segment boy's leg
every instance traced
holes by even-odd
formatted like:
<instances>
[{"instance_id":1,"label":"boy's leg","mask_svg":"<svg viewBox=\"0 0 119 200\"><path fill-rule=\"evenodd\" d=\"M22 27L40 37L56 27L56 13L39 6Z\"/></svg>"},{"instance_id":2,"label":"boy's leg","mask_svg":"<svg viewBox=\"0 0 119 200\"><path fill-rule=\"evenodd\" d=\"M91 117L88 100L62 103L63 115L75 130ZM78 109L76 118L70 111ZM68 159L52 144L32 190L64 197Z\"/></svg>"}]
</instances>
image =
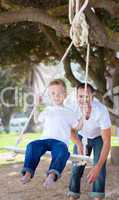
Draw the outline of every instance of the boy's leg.
<instances>
[{"instance_id":1,"label":"boy's leg","mask_svg":"<svg viewBox=\"0 0 119 200\"><path fill-rule=\"evenodd\" d=\"M104 198L105 196L105 186L106 170L106 162L105 162L99 174L99 175L93 185L92 191L90 195L96 200L100 200ZM93 142L94 158L94 165L96 165L99 159L103 144L103 142L101 137L102 136L98 137L94 139L93 138Z\"/></svg>"},{"instance_id":2,"label":"boy's leg","mask_svg":"<svg viewBox=\"0 0 119 200\"><path fill-rule=\"evenodd\" d=\"M52 159L49 167L48 174L52 172L53 171L56 175L56 179L61 176L61 174L66 165L66 163L69 158L70 154L68 150L68 148L66 144L60 141L56 141L58 140L54 141L52 144L52 148L51 151Z\"/></svg>"},{"instance_id":3,"label":"boy's leg","mask_svg":"<svg viewBox=\"0 0 119 200\"><path fill-rule=\"evenodd\" d=\"M25 176L23 179L24 180L26 176L27 177L33 178L31 177L33 177L37 166L39 162L41 157L47 150L47 142L44 140L38 140L34 141L28 144L26 150L24 164L23 169L21 171L22 175ZM25 181L23 181L24 184Z\"/></svg>"},{"instance_id":4,"label":"boy's leg","mask_svg":"<svg viewBox=\"0 0 119 200\"><path fill-rule=\"evenodd\" d=\"M51 186L47 184L51 183L50 182L49 179L54 182L55 181L60 177L62 172L66 165L66 163L70 155L69 151L68 153L68 148L66 144L60 141L56 140L52 140L51 149L52 160L51 161L47 174L48 176L44 184L44 186L49 187Z\"/></svg>"}]
</instances>

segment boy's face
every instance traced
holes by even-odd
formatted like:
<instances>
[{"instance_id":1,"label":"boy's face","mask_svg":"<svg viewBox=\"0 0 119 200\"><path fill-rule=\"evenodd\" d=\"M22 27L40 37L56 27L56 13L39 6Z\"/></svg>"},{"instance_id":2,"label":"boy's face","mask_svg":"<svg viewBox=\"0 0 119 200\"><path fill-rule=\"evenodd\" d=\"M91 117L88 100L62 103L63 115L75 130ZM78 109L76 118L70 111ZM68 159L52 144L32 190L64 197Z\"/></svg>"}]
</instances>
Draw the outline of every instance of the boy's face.
<instances>
[{"instance_id":1,"label":"boy's face","mask_svg":"<svg viewBox=\"0 0 119 200\"><path fill-rule=\"evenodd\" d=\"M83 102L85 101L85 89L83 88L79 88L77 91L77 101L80 106L83 106L84 104L85 103L89 105L91 105L91 103L93 99L93 94L90 88L87 88L86 101L87 102Z\"/></svg>"},{"instance_id":2,"label":"boy's face","mask_svg":"<svg viewBox=\"0 0 119 200\"><path fill-rule=\"evenodd\" d=\"M61 85L51 85L50 87L49 85L48 91L49 89L49 94L51 98L53 104L56 105L62 105L64 101L64 100L66 97L66 89Z\"/></svg>"}]
</instances>

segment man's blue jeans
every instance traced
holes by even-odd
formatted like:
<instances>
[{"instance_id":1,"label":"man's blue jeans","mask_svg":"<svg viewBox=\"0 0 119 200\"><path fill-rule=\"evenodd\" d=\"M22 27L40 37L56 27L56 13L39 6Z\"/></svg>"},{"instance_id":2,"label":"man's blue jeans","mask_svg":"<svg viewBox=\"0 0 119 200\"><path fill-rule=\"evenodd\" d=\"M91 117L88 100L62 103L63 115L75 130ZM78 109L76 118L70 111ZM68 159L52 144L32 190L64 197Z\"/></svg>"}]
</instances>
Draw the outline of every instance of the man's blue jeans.
<instances>
[{"instance_id":1,"label":"man's blue jeans","mask_svg":"<svg viewBox=\"0 0 119 200\"><path fill-rule=\"evenodd\" d=\"M78 198L80 197L80 186L81 178L85 168L85 164L84 166L79 166L74 164L72 168L72 172L71 174L69 186L69 190L68 195L71 196L72 196L77 199ZM105 163L102 168L99 175L96 180L93 184L92 191L90 194L90 196L94 198L94 197L103 198L105 197L105 187L106 169L106 163ZM102 137L100 136L93 139L88 139L87 151L87 155L90 155L92 150L93 150L94 156L94 166L98 162L102 148L103 144ZM77 154L77 148L75 144L74 149L74 154ZM79 139L82 140L82 136L79 135Z\"/></svg>"},{"instance_id":2,"label":"man's blue jeans","mask_svg":"<svg viewBox=\"0 0 119 200\"><path fill-rule=\"evenodd\" d=\"M56 181L58 177L60 177L62 172L65 167L67 161L70 155L69 151L68 153L68 148L66 144L61 141L53 139L45 139L43 140L37 140L32 142L27 145L25 156L24 166L21 172L23 176L24 174L25 176L26 171L31 173L32 178L33 177L36 169L39 163L41 156L45 154L46 151L50 151L51 153L52 159L48 170L47 175L52 172L54 172L56 175Z\"/></svg>"}]
</instances>

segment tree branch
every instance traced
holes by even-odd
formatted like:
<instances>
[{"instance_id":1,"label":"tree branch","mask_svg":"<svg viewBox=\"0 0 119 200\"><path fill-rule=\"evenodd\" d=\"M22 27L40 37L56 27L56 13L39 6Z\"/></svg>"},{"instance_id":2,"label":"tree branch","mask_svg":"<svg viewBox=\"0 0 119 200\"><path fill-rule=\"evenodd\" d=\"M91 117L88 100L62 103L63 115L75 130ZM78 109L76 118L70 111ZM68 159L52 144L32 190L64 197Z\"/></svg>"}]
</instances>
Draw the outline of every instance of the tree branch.
<instances>
[{"instance_id":1,"label":"tree branch","mask_svg":"<svg viewBox=\"0 0 119 200\"><path fill-rule=\"evenodd\" d=\"M98 0L94 1L96 0L92 0L90 1L92 6L95 8L99 8L104 9L110 13L111 17L116 18L118 18L119 16L119 4L118 4L115 2L111 0L108 0L108 3L107 0Z\"/></svg>"},{"instance_id":2,"label":"tree branch","mask_svg":"<svg viewBox=\"0 0 119 200\"><path fill-rule=\"evenodd\" d=\"M103 25L100 21L96 16L94 12L90 9L90 6L88 6L86 10L86 17L87 15L88 22L90 26L90 34L89 36L91 43L96 45L97 46L108 48L115 50L119 50L119 33L115 33L113 32L109 29L106 27L103 26ZM113 37L113 33L115 36L117 37ZM109 30L111 31L109 33ZM111 33L112 34L108 34L110 33Z\"/></svg>"},{"instance_id":3,"label":"tree branch","mask_svg":"<svg viewBox=\"0 0 119 200\"><path fill-rule=\"evenodd\" d=\"M52 17L42 10L41 9L33 8L24 8L24 9L14 12L7 12L1 13L0 18L0 25L7 24L18 23L16 22L26 21L40 23L50 27L58 33L58 35L62 35L64 37L69 37L69 32L70 26L67 24L66 24L59 19ZM90 26L90 35L89 35L91 43L96 45L97 46L106 47L115 50L119 50L119 46L118 37L113 38L109 37L109 35L104 28L101 23L93 12L88 8L87 12L86 13Z\"/></svg>"},{"instance_id":4,"label":"tree branch","mask_svg":"<svg viewBox=\"0 0 119 200\"><path fill-rule=\"evenodd\" d=\"M10 12L5 12L0 14L0 25L5 24L10 24L19 22L24 21L34 22L43 24L47 26L49 26L53 29L57 31L59 35L60 34L64 36L64 37L68 37L69 30L69 26L67 24L63 24L60 20L57 19L52 17L45 12L43 12L45 11L40 9L34 8L25 8L23 9L18 11Z\"/></svg>"},{"instance_id":5,"label":"tree branch","mask_svg":"<svg viewBox=\"0 0 119 200\"><path fill-rule=\"evenodd\" d=\"M52 45L54 49L58 56L61 56L64 52L61 47L60 43L57 41L57 36L56 38L55 34L51 33L48 27L44 26L45 25L40 25L40 28L43 32L49 41Z\"/></svg>"},{"instance_id":6,"label":"tree branch","mask_svg":"<svg viewBox=\"0 0 119 200\"><path fill-rule=\"evenodd\" d=\"M112 0L108 0L108 2L107 4L107 0L90 0L90 3L91 7L98 8L106 10L110 14L112 18L118 18L119 16L119 4L115 2ZM49 10L49 14L53 16L57 16L68 15L68 5L61 5L56 8L50 8Z\"/></svg>"}]
</instances>

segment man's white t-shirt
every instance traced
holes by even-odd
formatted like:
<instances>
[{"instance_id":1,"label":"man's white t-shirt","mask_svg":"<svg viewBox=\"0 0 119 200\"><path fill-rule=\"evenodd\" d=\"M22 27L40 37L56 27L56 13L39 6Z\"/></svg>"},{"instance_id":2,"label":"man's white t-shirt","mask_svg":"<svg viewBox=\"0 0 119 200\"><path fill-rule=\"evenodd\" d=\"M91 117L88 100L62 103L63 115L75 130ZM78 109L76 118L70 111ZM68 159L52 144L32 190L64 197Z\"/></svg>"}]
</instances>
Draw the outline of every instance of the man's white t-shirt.
<instances>
[{"instance_id":1,"label":"man's white t-shirt","mask_svg":"<svg viewBox=\"0 0 119 200\"><path fill-rule=\"evenodd\" d=\"M39 122L43 123L43 134L40 139L56 139L61 141L68 145L69 143L71 132L71 128L75 128L78 122L78 117L77 113L73 112L72 110L67 107L63 106L49 106L39 115L38 120Z\"/></svg>"},{"instance_id":2,"label":"man's white t-shirt","mask_svg":"<svg viewBox=\"0 0 119 200\"><path fill-rule=\"evenodd\" d=\"M91 112L90 117L89 119L85 121L85 125L83 129L79 131L78 130L78 134L82 135L84 137L92 139L96 137L101 135L101 130L106 129L111 127L111 123L109 113L106 107L106 106L103 105L100 101L95 98L94 99L92 103L92 108ZM78 108L77 113L79 113L79 118L80 118L82 114L81 115L81 111L79 107Z\"/></svg>"}]
</instances>

